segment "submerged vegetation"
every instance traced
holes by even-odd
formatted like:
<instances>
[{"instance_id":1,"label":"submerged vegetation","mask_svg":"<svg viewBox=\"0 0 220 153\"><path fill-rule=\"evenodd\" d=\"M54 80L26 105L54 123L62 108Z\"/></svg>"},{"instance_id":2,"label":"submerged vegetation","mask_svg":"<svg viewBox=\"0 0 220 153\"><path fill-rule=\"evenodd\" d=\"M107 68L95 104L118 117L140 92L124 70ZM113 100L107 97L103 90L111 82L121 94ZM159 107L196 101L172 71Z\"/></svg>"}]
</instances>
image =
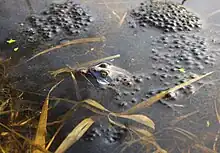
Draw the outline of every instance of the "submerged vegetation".
<instances>
[{"instance_id":1,"label":"submerged vegetation","mask_svg":"<svg viewBox=\"0 0 220 153\"><path fill-rule=\"evenodd\" d=\"M50 152L50 147L59 131L63 127L65 120L67 120L71 113L72 109L64 114L60 120L55 121L59 126L53 136L48 136L47 129L49 125L48 120L48 112L51 108L49 104L52 99L57 99L54 97L50 97L51 92L61 84L63 80L62 79L52 87L46 96L42 108L40 104L35 104L22 98L23 93L12 86L9 77L8 79L7 65L9 65L10 60L5 61L1 61L1 73L0 108L0 142L1 140L0 149L2 153L16 152L24 152L43 153ZM170 89L161 92L145 101L141 102L129 109L123 112L113 112L104 107L103 105L98 102L91 99L86 99L78 102L65 99L68 101L72 101L74 109L81 107L83 107L95 113L96 115L84 118L72 131L60 145L56 150L55 153L63 153L83 136L86 132L94 123L102 118L106 118L110 124L126 130L134 137L128 141L125 141L122 145L124 146L121 151L125 151L127 147L131 146L138 143L138 144L142 145L146 152L165 153L170 151L162 148L158 143L153 131L157 125L147 116L140 113L141 110L151 106L158 101L164 98L167 94L172 93L199 80L212 74L211 72L201 76L198 76ZM203 152L208 152L217 153L218 139L220 132L216 135L215 142L212 149L206 147L200 142L198 137L192 133L183 129L176 127L170 127L165 130L171 130L178 133L193 142L191 147L187 148L189 153L191 149L197 149ZM103 61L121 57L117 55L96 60L80 65L76 68L71 68L69 67L50 72L55 78L58 74L65 73L70 73L74 82L78 83L74 76L75 72L77 68L84 67ZM49 49L39 53L31 58L30 60L40 55L61 47L78 43L83 43L84 38L78 41L76 40L71 43ZM174 124L183 119L196 113L197 112L177 118L179 119L172 122ZM86 42L102 41L101 39L87 38ZM215 109L218 121L220 124L220 119L216 103L215 105ZM128 120L138 123L136 124L129 124L124 122L124 120Z\"/></svg>"}]
</instances>

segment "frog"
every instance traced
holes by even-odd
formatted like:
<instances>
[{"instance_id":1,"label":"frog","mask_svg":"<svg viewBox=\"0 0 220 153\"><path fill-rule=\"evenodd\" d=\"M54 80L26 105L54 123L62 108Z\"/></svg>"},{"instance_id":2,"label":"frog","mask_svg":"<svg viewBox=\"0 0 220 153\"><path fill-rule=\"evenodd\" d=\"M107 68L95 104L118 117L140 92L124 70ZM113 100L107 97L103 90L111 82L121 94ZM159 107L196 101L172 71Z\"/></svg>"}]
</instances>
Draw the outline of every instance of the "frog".
<instances>
[{"instance_id":1,"label":"frog","mask_svg":"<svg viewBox=\"0 0 220 153\"><path fill-rule=\"evenodd\" d=\"M102 62L95 65L88 67L87 72L87 74L89 74L94 77L99 86L104 87L110 87L123 86L127 88L131 88L136 86L135 80L133 75L131 73L124 69L114 65L112 63L106 62Z\"/></svg>"}]
</instances>

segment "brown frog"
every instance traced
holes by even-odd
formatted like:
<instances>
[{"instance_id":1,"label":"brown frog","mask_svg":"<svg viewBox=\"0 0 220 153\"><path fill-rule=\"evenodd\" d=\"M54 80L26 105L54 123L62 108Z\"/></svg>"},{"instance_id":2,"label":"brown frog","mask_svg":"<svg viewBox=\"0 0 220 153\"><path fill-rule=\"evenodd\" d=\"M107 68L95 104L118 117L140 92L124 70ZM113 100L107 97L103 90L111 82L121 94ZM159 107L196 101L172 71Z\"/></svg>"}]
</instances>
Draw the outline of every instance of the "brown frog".
<instances>
[{"instance_id":1,"label":"brown frog","mask_svg":"<svg viewBox=\"0 0 220 153\"><path fill-rule=\"evenodd\" d=\"M132 74L126 70L119 67L113 65L113 64L107 62L103 62L92 66L87 69L87 73L94 77L98 84L103 87L110 86L115 86L122 85L130 88L135 86L136 85L135 80Z\"/></svg>"}]
</instances>

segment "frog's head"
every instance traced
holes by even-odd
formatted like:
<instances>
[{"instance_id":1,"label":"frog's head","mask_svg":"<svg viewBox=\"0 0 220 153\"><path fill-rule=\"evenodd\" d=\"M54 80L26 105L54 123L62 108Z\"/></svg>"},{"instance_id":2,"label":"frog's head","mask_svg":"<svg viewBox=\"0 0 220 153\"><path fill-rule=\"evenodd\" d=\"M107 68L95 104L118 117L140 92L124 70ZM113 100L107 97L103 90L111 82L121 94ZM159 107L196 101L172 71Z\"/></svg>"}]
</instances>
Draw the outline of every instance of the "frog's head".
<instances>
[{"instance_id":1,"label":"frog's head","mask_svg":"<svg viewBox=\"0 0 220 153\"><path fill-rule=\"evenodd\" d=\"M99 84L100 85L104 86L109 85L116 85L120 83L126 86L130 86L133 85L133 81L132 74L127 71L126 70L113 65L110 63L106 62L102 62L98 64L90 67L88 69L88 74L89 74L94 77Z\"/></svg>"}]
</instances>

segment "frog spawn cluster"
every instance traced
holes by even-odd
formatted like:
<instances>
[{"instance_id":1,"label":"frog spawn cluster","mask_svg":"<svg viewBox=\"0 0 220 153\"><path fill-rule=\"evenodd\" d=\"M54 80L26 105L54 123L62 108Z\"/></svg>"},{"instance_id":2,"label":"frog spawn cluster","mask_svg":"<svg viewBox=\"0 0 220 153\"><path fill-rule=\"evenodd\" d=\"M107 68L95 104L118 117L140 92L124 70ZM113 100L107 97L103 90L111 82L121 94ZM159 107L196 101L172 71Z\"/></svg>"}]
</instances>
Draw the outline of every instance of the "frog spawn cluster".
<instances>
[{"instance_id":1,"label":"frog spawn cluster","mask_svg":"<svg viewBox=\"0 0 220 153\"><path fill-rule=\"evenodd\" d=\"M203 70L205 66L210 66L214 65L215 61L215 54L209 51L208 50L207 42L205 38L200 36L198 36L195 34L186 34L188 35L181 33L183 34L166 34L161 36L153 41L152 45L158 47L153 48L152 51L152 57L151 55L152 60L157 62L159 61L168 65L170 70L173 71L179 71L177 70L183 67L187 70ZM163 51L159 50L163 49ZM162 67L161 70L163 70Z\"/></svg>"},{"instance_id":2,"label":"frog spawn cluster","mask_svg":"<svg viewBox=\"0 0 220 153\"><path fill-rule=\"evenodd\" d=\"M100 127L95 127L88 131L83 138L84 141L93 141L98 138L104 139L103 140L104 142L108 144L116 143L116 142L120 141L127 131L125 130L127 129L123 129L115 127L103 127L101 123L99 126Z\"/></svg>"},{"instance_id":3,"label":"frog spawn cluster","mask_svg":"<svg viewBox=\"0 0 220 153\"><path fill-rule=\"evenodd\" d=\"M184 34L178 33L180 34L166 34L159 37L154 40L152 46L153 46L151 59L153 64L153 69L156 71L151 74L155 77L159 77L160 81L164 82L164 84L167 84L166 80L174 81L175 80L180 80L185 74L182 72L181 74L181 69L188 72L196 72L196 73L200 72L200 73L204 71L206 67L208 67L213 66L215 62L215 58L217 55L213 52L209 51L206 43L206 39L202 37L195 34ZM160 63L162 64L157 64Z\"/></svg>"},{"instance_id":4,"label":"frog spawn cluster","mask_svg":"<svg viewBox=\"0 0 220 153\"><path fill-rule=\"evenodd\" d=\"M212 67L215 63L215 58L217 54L208 49L207 40L203 37L196 34L174 33L172 34L168 33L160 36L154 39L152 43L152 55L150 56L152 61L152 68L154 71L151 75L154 79L161 82L164 87L169 87L174 82L176 82L176 85L183 83L189 79L195 77L194 73L204 73L204 70L208 67ZM190 85L173 94L169 96L171 100L176 100L182 96L194 93L195 91L195 85ZM146 94L147 98L156 94L158 91L153 91Z\"/></svg>"},{"instance_id":5,"label":"frog spawn cluster","mask_svg":"<svg viewBox=\"0 0 220 153\"><path fill-rule=\"evenodd\" d=\"M142 27L147 27L147 25L155 27L160 29L166 32L190 31L191 31L195 29L200 29L201 27L200 19L196 15L189 11L181 5L170 2L166 2L157 1L153 2L149 2L141 3L141 6L136 9L131 10L131 17L136 21L134 22L130 22L130 26L135 29L136 25L136 24Z\"/></svg>"},{"instance_id":6,"label":"frog spawn cluster","mask_svg":"<svg viewBox=\"0 0 220 153\"><path fill-rule=\"evenodd\" d=\"M30 25L26 30L25 28L25 32L29 37L29 41L35 40L34 39L36 35L40 36L45 39L50 39L55 36L62 32L66 34L71 36L71 35L75 36L79 34L82 31L88 31L87 27L93 22L93 18L78 4L75 4L71 1L69 1L63 4L51 4L49 8L38 15L34 15L28 18Z\"/></svg>"}]
</instances>

